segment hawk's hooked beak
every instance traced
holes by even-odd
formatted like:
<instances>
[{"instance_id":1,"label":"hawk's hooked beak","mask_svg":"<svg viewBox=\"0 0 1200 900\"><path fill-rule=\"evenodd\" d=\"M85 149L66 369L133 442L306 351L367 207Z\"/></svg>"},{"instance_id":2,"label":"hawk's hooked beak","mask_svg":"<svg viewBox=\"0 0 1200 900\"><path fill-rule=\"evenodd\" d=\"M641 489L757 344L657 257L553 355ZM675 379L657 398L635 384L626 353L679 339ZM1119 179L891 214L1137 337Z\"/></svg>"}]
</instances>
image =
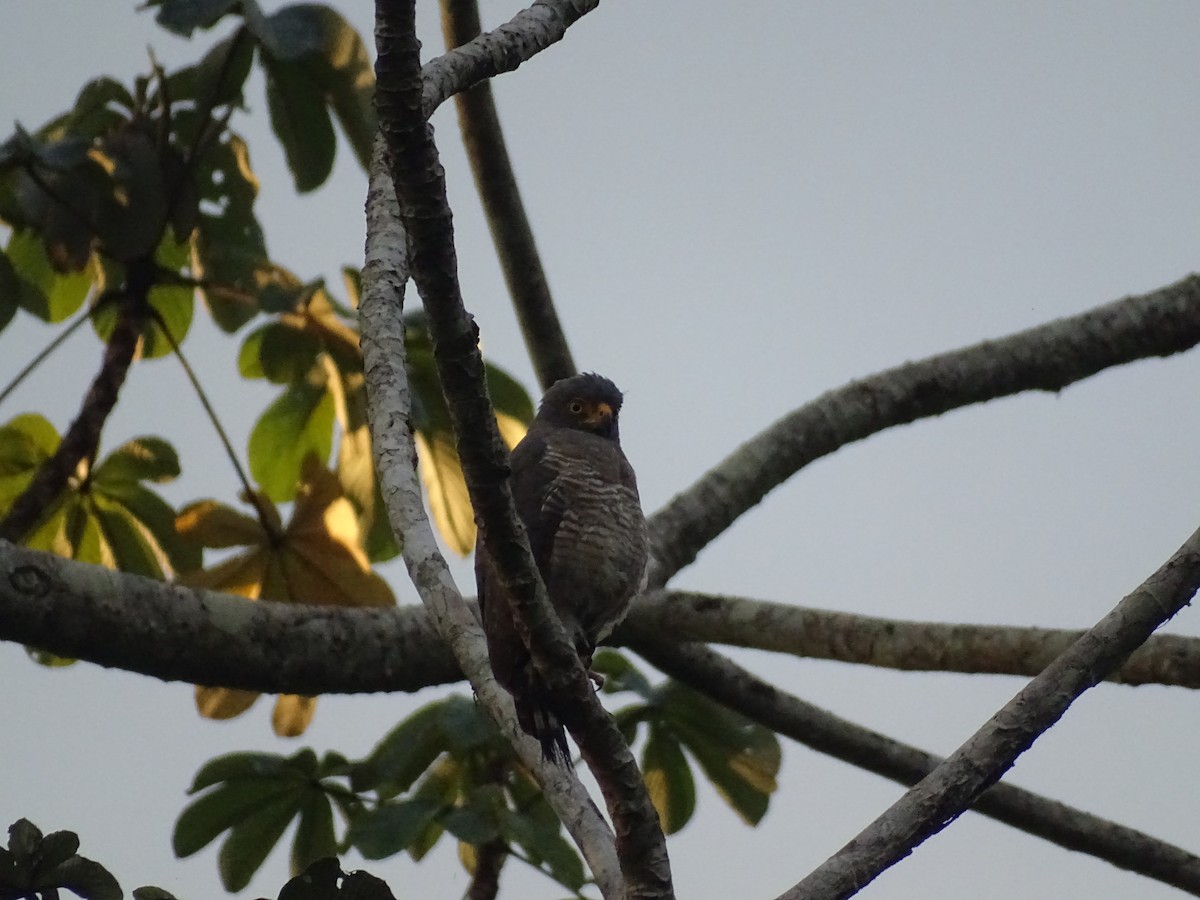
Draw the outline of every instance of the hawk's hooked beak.
<instances>
[{"instance_id":1,"label":"hawk's hooked beak","mask_svg":"<svg viewBox=\"0 0 1200 900\"><path fill-rule=\"evenodd\" d=\"M594 427L608 425L612 421L614 413L612 408L607 402L599 402L589 412L584 421L590 426Z\"/></svg>"}]
</instances>

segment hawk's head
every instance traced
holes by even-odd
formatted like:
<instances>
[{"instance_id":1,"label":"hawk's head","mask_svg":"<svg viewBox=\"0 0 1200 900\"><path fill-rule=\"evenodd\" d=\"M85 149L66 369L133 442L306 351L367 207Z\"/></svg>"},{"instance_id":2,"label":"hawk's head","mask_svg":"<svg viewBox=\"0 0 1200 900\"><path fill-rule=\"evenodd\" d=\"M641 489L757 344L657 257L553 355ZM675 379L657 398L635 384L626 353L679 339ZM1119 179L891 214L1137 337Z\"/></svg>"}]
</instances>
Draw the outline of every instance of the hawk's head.
<instances>
[{"instance_id":1,"label":"hawk's head","mask_svg":"<svg viewBox=\"0 0 1200 900\"><path fill-rule=\"evenodd\" d=\"M623 395L613 382L602 376L592 373L586 373L559 380L544 395L537 414L538 420L551 425L585 431L614 440L618 440L618 416L622 403Z\"/></svg>"}]
</instances>

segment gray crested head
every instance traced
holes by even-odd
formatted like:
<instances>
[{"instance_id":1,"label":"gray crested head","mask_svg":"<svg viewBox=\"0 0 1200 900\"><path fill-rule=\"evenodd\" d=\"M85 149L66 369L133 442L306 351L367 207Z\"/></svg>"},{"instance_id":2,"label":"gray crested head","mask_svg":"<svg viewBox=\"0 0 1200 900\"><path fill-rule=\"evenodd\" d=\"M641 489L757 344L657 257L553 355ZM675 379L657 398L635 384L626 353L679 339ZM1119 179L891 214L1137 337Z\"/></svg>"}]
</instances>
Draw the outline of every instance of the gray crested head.
<instances>
[{"instance_id":1,"label":"gray crested head","mask_svg":"<svg viewBox=\"0 0 1200 900\"><path fill-rule=\"evenodd\" d=\"M623 398L622 393L611 380L594 373L583 373L559 380L548 389L542 399L537 416L538 421L551 425L589 432L615 441L619 440L618 418Z\"/></svg>"}]
</instances>

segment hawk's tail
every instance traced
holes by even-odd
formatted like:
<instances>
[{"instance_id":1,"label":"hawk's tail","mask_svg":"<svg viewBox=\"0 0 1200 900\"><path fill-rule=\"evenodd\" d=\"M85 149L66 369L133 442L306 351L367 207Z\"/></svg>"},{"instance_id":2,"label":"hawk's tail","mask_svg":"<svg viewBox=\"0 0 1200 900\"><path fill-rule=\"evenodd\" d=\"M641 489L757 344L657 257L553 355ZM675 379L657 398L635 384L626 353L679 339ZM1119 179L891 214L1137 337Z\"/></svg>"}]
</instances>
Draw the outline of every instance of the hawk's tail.
<instances>
[{"instance_id":1,"label":"hawk's tail","mask_svg":"<svg viewBox=\"0 0 1200 900\"><path fill-rule=\"evenodd\" d=\"M545 693L534 680L526 689L514 693L514 700L518 721L523 731L540 742L544 760L570 767L571 759L567 742L565 729L556 713L550 708Z\"/></svg>"}]
</instances>

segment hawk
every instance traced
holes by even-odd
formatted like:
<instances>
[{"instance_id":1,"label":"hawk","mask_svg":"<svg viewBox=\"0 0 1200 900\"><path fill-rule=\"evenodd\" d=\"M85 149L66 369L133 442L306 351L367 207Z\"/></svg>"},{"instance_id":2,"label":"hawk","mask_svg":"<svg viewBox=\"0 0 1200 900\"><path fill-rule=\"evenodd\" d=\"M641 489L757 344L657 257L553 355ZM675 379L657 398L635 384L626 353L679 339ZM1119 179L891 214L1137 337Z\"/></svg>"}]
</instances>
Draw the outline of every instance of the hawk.
<instances>
[{"instance_id":1,"label":"hawk","mask_svg":"<svg viewBox=\"0 0 1200 900\"><path fill-rule=\"evenodd\" d=\"M558 381L545 393L532 426L511 454L511 490L550 600L585 668L590 668L594 648L623 618L633 597L644 587L648 552L647 531L633 470L620 447L618 421L623 395L610 380L595 374L581 374ZM475 564L479 599L492 669L499 683L513 695L520 727L540 742L545 759L567 761L566 735L514 624L510 600L492 569L481 534L477 542Z\"/></svg>"}]
</instances>

